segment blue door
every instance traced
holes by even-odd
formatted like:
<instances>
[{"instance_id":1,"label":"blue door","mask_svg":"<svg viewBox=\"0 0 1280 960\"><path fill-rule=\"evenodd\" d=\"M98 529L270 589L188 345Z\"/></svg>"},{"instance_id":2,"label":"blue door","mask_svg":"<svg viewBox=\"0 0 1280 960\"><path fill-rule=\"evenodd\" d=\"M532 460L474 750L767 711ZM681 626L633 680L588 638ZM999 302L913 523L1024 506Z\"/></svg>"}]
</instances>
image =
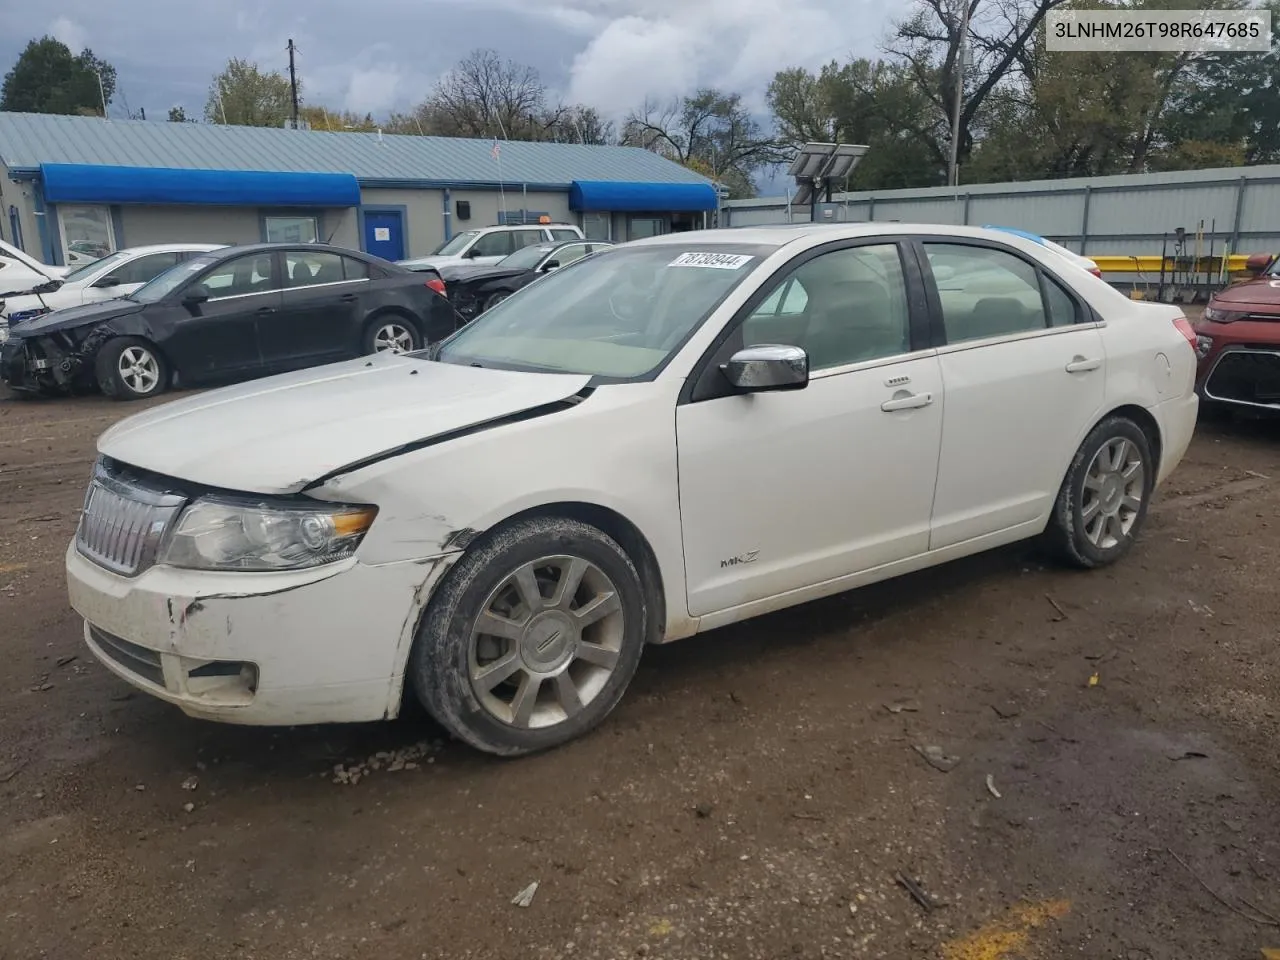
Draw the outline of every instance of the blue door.
<instances>
[{"instance_id":1,"label":"blue door","mask_svg":"<svg viewBox=\"0 0 1280 960\"><path fill-rule=\"evenodd\" d=\"M366 252L391 261L397 261L405 258L403 213L396 210L366 210L364 214L364 248Z\"/></svg>"}]
</instances>

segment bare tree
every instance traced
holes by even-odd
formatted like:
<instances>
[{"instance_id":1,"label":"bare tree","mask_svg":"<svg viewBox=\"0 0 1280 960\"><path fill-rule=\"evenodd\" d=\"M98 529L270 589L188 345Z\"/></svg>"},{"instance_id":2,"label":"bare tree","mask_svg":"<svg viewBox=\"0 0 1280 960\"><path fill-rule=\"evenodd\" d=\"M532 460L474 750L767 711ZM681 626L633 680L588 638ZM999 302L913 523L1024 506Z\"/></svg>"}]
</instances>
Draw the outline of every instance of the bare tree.
<instances>
[{"instance_id":1,"label":"bare tree","mask_svg":"<svg viewBox=\"0 0 1280 960\"><path fill-rule=\"evenodd\" d=\"M417 111L417 118L427 132L438 135L481 138L494 137L523 140L540 139L539 133L558 116L546 116L546 90L535 69L501 57L494 50L474 50L438 82L433 92Z\"/></svg>"},{"instance_id":2,"label":"bare tree","mask_svg":"<svg viewBox=\"0 0 1280 960\"><path fill-rule=\"evenodd\" d=\"M725 184L733 196L749 197L755 194L753 177L758 170L783 159L778 142L764 133L739 96L706 87L691 96L662 105L648 100L628 117L622 130L622 142L627 145L639 146L660 154Z\"/></svg>"}]
</instances>

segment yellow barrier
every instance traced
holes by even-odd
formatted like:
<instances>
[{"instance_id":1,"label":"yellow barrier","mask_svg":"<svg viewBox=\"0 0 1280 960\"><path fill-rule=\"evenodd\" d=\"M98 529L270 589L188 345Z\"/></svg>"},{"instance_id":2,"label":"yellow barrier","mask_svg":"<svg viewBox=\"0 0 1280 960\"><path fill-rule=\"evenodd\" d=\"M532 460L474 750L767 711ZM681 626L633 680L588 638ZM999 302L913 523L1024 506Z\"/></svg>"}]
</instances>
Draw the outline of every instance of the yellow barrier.
<instances>
[{"instance_id":1,"label":"yellow barrier","mask_svg":"<svg viewBox=\"0 0 1280 960\"><path fill-rule=\"evenodd\" d=\"M1103 273L1140 273L1158 277L1161 271L1161 256L1100 256L1089 254ZM1221 268L1222 256L1178 257L1163 257L1166 277L1176 269L1180 273L1188 272L1206 274L1217 274ZM1248 254L1234 254L1227 257L1227 269L1230 274L1245 270Z\"/></svg>"}]
</instances>

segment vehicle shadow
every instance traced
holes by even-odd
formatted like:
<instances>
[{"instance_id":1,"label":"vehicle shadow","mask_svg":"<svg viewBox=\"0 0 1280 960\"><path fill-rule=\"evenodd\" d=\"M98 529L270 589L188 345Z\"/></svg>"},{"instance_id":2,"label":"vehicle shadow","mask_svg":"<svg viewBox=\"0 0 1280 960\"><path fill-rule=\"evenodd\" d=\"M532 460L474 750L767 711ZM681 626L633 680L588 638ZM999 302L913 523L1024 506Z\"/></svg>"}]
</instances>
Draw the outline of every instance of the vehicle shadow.
<instances>
[{"instance_id":1,"label":"vehicle shadow","mask_svg":"<svg viewBox=\"0 0 1280 960\"><path fill-rule=\"evenodd\" d=\"M1034 546L1022 543L784 610L646 651L639 670L621 704L600 728L568 747L581 764L604 743L605 749L639 729L647 739L678 743L690 718L669 707L678 701L696 712L706 701L736 698L739 690L768 688L769 676L782 664L793 666L798 659L818 669L833 658L857 657L866 649L860 634L893 617L911 619L947 602L954 594L1044 568ZM468 770L494 774L503 764L540 764L539 756L513 761L491 758L453 740L410 695L401 716L391 722L268 729L224 725L187 718L168 706L136 694L114 715L135 751L151 755L141 762L159 769L183 769L195 762L216 767L224 787L271 782L276 790L292 779L300 789L303 780L331 775L339 764L369 773L368 762L376 757L381 768L408 757L415 765L440 762L456 775ZM878 649L895 656L899 641L910 643L910 628L904 625L904 635Z\"/></svg>"}]
</instances>

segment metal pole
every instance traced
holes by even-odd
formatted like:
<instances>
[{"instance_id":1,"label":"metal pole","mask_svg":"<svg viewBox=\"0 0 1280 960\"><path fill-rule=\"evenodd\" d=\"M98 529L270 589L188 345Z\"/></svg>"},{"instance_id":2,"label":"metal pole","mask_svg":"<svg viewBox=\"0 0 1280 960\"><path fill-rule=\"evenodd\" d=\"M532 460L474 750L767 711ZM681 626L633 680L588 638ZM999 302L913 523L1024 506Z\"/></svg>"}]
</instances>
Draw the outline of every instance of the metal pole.
<instances>
[{"instance_id":1,"label":"metal pole","mask_svg":"<svg viewBox=\"0 0 1280 960\"><path fill-rule=\"evenodd\" d=\"M102 79L101 74L95 71L95 75L97 79L99 87L101 100L103 111L103 118L107 119L108 115L107 106L107 100L105 96L105 91Z\"/></svg>"},{"instance_id":2,"label":"metal pole","mask_svg":"<svg viewBox=\"0 0 1280 960\"><path fill-rule=\"evenodd\" d=\"M295 131L298 127L299 106L298 101L298 91L295 66L295 50L294 41L290 38L288 42L289 68L291 91L291 116L292 126Z\"/></svg>"},{"instance_id":3,"label":"metal pole","mask_svg":"<svg viewBox=\"0 0 1280 960\"><path fill-rule=\"evenodd\" d=\"M955 87L948 183L953 186L958 185L958 151L960 132L960 118L963 100L964 76L971 0L963 0L959 38L954 81Z\"/></svg>"}]
</instances>

